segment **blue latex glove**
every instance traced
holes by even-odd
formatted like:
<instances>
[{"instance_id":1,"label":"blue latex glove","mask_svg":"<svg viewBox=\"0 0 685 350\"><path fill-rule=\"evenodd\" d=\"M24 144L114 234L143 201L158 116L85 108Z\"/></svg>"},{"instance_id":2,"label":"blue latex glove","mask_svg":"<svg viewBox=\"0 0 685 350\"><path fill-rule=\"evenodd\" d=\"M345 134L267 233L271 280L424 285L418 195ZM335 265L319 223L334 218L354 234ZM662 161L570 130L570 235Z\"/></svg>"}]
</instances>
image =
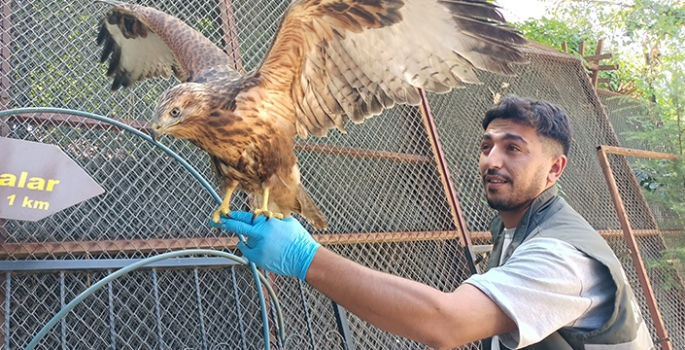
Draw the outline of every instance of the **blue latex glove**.
<instances>
[{"instance_id":1,"label":"blue latex glove","mask_svg":"<svg viewBox=\"0 0 685 350\"><path fill-rule=\"evenodd\" d=\"M265 270L285 276L295 276L304 281L309 267L317 250L320 246L296 219L292 218L266 220L265 216L259 216L252 221L253 214L246 212L231 212L231 219L222 216L219 223L210 222L211 226L239 234L247 237L247 243L239 242L238 247L246 258Z\"/></svg>"}]
</instances>

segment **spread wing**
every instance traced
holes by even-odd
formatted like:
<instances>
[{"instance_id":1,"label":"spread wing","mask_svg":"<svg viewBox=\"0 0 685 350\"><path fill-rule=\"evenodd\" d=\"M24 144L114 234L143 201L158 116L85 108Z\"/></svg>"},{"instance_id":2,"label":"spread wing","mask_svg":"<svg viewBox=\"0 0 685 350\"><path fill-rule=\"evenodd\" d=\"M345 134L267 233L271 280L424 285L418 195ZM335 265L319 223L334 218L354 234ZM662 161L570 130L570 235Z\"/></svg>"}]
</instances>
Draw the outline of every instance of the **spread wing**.
<instances>
[{"instance_id":1,"label":"spread wing","mask_svg":"<svg viewBox=\"0 0 685 350\"><path fill-rule=\"evenodd\" d=\"M226 54L207 38L187 25L179 19L152 8L113 1L100 1L112 6L102 20L96 44L104 46L100 60L102 64L109 58L107 76L113 77L111 90L115 91L121 87L128 87L140 81L158 77L168 78L173 74L180 82L193 81L204 78L202 73L213 67L213 73L233 73L229 67L230 59Z\"/></svg>"},{"instance_id":2,"label":"spread wing","mask_svg":"<svg viewBox=\"0 0 685 350\"><path fill-rule=\"evenodd\" d=\"M506 25L496 6L481 0L295 0L285 14L274 42L258 71L263 77L261 87L273 92L272 96L279 96L278 90L289 89L291 102L295 107L295 117L284 115L295 123L298 134L303 138L310 134L324 137L330 128L336 127L343 131L348 120L358 123L398 103L418 104L420 100L416 87L439 93L447 92L466 83L480 83L474 71L480 69L506 75L514 74L509 64L526 62L526 58L517 48L526 42L518 33Z\"/></svg>"}]
</instances>

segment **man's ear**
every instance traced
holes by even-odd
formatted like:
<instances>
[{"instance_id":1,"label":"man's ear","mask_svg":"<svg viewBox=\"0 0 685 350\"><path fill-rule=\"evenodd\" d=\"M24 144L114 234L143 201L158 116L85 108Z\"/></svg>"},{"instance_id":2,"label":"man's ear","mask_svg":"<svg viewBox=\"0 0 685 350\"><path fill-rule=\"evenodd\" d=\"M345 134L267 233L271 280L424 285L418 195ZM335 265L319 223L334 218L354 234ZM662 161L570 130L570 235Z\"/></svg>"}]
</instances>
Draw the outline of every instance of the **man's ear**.
<instances>
[{"instance_id":1,"label":"man's ear","mask_svg":"<svg viewBox=\"0 0 685 350\"><path fill-rule=\"evenodd\" d=\"M547 182L555 183L561 176L567 164L567 157L562 154L554 157L553 162L547 176Z\"/></svg>"}]
</instances>

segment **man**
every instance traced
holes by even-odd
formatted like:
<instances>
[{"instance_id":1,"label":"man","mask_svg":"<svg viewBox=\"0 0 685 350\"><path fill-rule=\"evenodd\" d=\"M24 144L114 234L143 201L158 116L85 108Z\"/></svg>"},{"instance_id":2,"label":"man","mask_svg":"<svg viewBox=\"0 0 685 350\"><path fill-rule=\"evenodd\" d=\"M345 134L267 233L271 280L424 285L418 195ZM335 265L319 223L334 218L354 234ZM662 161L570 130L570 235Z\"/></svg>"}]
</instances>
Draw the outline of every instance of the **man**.
<instances>
[{"instance_id":1,"label":"man","mask_svg":"<svg viewBox=\"0 0 685 350\"><path fill-rule=\"evenodd\" d=\"M295 219L269 220L259 217L252 222L252 213L232 212L232 219L223 218L218 227L247 236L247 244L239 244L239 248L249 260L271 272L300 278L359 317L380 328L439 349L452 348L484 338L484 349L651 349L653 345L621 266L609 247L596 231L557 194L556 183L566 167L571 137L570 121L562 109L547 102L509 96L487 112L482 124L485 131L481 143L479 164L488 204L500 214L491 223L494 246L487 273L472 276L453 292L445 293L420 283L370 269L342 257L320 246Z\"/></svg>"}]
</instances>

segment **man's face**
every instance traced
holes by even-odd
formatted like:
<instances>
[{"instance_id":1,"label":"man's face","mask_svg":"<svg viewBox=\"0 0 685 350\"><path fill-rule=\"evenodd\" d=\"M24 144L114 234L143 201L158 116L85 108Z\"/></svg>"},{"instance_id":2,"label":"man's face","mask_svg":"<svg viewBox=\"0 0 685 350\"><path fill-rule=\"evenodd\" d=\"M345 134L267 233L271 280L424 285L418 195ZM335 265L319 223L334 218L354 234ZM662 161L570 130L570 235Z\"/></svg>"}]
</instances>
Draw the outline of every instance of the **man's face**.
<instances>
[{"instance_id":1,"label":"man's face","mask_svg":"<svg viewBox=\"0 0 685 350\"><path fill-rule=\"evenodd\" d=\"M480 147L480 156L479 165L488 203L492 208L502 212L518 211L529 206L533 199L552 184L561 173L555 174L555 159L558 158L557 151L560 146L538 135L535 128L517 123L509 119L495 119L489 125L483 136Z\"/></svg>"}]
</instances>

